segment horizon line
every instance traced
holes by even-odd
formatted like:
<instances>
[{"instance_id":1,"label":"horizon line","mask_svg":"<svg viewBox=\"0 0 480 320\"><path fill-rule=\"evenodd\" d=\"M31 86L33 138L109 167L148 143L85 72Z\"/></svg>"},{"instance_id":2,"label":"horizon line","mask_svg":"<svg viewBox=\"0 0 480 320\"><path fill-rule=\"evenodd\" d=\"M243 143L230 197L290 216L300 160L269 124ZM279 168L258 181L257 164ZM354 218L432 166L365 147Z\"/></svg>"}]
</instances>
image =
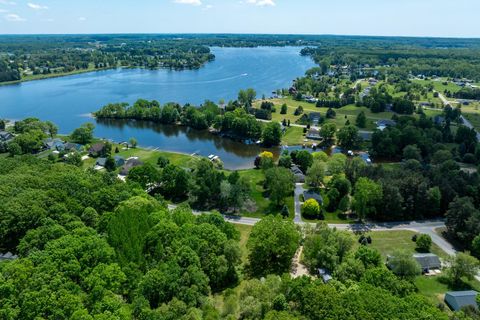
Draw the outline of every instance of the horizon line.
<instances>
[{"instance_id":1,"label":"horizon line","mask_svg":"<svg viewBox=\"0 0 480 320\"><path fill-rule=\"evenodd\" d=\"M191 33L185 32L100 32L98 33L0 33L0 37L11 36L71 36L94 35L186 35L190 36L203 35L229 35L274 36L324 37L360 37L383 38L390 38L435 39L447 39L470 40L480 40L480 36L476 37L466 36L444 36L410 35L379 35L357 34L327 34L305 33L250 33L232 32L228 33L210 32L195 32Z\"/></svg>"}]
</instances>

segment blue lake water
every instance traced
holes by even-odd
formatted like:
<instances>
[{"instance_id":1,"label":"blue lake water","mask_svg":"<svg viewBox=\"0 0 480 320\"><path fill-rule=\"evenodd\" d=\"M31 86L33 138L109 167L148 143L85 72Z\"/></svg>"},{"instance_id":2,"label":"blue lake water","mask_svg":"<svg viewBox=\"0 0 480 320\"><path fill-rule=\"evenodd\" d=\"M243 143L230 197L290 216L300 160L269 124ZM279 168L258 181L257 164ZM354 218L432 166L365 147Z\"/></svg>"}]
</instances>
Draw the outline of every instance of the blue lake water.
<instances>
[{"instance_id":1,"label":"blue lake water","mask_svg":"<svg viewBox=\"0 0 480 320\"><path fill-rule=\"evenodd\" d=\"M310 58L299 56L300 48L294 47L277 48L263 47L259 48L212 48L217 59L198 70L174 71L170 70L121 69L95 72L71 76L22 83L17 85L0 86L0 117L14 120L33 117L52 121L58 125L61 133L69 133L75 128L86 122L96 122L88 117L90 113L111 102L133 102L139 98L156 99L161 103L172 102L199 104L208 99L214 101L236 99L239 89L254 88L257 92L259 98L263 95L270 96L273 90L289 87L294 79L302 75L315 64ZM251 168L254 158L261 150L255 146L246 146L237 142L213 136L207 133L188 129L128 121L123 123L97 122L95 136L123 141L135 136L141 146L191 154L195 152L205 156L212 154L219 155L228 169Z\"/></svg>"}]
</instances>

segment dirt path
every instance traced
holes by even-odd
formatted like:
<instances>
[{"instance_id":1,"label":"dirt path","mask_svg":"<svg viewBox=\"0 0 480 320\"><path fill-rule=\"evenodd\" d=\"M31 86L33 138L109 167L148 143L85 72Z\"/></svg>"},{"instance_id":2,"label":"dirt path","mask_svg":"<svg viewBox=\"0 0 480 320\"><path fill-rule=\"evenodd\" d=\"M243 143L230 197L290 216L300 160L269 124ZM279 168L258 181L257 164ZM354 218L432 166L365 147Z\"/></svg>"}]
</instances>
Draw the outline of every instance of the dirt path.
<instances>
[{"instance_id":1,"label":"dirt path","mask_svg":"<svg viewBox=\"0 0 480 320\"><path fill-rule=\"evenodd\" d=\"M301 263L301 258L303 250L303 246L301 246L296 252L292 262L291 275L294 278L296 278L304 276L310 276L310 274L307 268L304 264Z\"/></svg>"}]
</instances>

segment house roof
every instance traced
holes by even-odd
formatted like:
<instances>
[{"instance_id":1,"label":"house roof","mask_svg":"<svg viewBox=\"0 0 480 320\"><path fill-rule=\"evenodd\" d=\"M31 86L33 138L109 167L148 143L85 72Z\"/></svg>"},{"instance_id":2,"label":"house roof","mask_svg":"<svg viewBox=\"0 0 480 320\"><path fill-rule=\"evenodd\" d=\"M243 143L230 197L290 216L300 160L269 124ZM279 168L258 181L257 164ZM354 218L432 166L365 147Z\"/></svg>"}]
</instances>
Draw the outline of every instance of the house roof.
<instances>
[{"instance_id":1,"label":"house roof","mask_svg":"<svg viewBox=\"0 0 480 320\"><path fill-rule=\"evenodd\" d=\"M304 191L303 196L304 194L304 200L306 201L310 199L314 199L315 200L320 204L324 203L323 202L323 199L321 195L318 193L312 190L307 190L309 191Z\"/></svg>"},{"instance_id":2,"label":"house roof","mask_svg":"<svg viewBox=\"0 0 480 320\"><path fill-rule=\"evenodd\" d=\"M13 139L14 135L9 132L5 131L0 131L0 140L7 141L11 139Z\"/></svg>"},{"instance_id":3,"label":"house roof","mask_svg":"<svg viewBox=\"0 0 480 320\"><path fill-rule=\"evenodd\" d=\"M430 253L426 253L428 254L414 254L413 257L420 265L423 269L440 269L441 267L441 262L438 256L434 254Z\"/></svg>"},{"instance_id":4,"label":"house roof","mask_svg":"<svg viewBox=\"0 0 480 320\"><path fill-rule=\"evenodd\" d=\"M105 146L105 143L101 142L93 144L89 149L89 152L92 152L97 153L102 151Z\"/></svg>"},{"instance_id":5,"label":"house roof","mask_svg":"<svg viewBox=\"0 0 480 320\"><path fill-rule=\"evenodd\" d=\"M108 159L104 158L98 158L96 162L96 165L104 167L106 163L106 160Z\"/></svg>"},{"instance_id":6,"label":"house roof","mask_svg":"<svg viewBox=\"0 0 480 320\"><path fill-rule=\"evenodd\" d=\"M470 290L471 291L457 291L447 292L445 295L445 301L449 306L452 310L456 311L466 306L473 306L474 308L478 308L476 301L476 299L478 292Z\"/></svg>"},{"instance_id":7,"label":"house roof","mask_svg":"<svg viewBox=\"0 0 480 320\"><path fill-rule=\"evenodd\" d=\"M381 119L376 122L377 126L381 127L394 126L396 125L396 121L392 120L385 119Z\"/></svg>"}]
</instances>

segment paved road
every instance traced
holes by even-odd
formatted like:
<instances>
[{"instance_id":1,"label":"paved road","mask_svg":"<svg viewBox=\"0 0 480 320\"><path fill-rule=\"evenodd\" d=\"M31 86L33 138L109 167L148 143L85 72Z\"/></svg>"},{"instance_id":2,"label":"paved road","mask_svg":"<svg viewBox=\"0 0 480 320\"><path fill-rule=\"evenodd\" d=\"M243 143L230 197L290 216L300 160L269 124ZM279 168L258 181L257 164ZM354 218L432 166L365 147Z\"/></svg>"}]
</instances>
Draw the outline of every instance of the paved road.
<instances>
[{"instance_id":1,"label":"paved road","mask_svg":"<svg viewBox=\"0 0 480 320\"><path fill-rule=\"evenodd\" d=\"M427 221L397 222L374 223L356 224L328 224L332 228L336 228L340 230L344 230L356 232L379 231L389 231L408 230L420 233L430 234L433 242L436 244L449 255L455 254L456 252L452 245L445 240L436 233L434 229L446 227L442 220L429 220ZM299 200L299 195L303 193L303 188L301 184L297 184L295 190L295 215L294 222L300 226L306 223L302 221L300 212L301 204ZM237 216L224 215L225 220L232 223L252 226L259 222L262 219ZM192 211L196 215L197 215L209 212ZM169 209L172 210L178 206L172 205L168 205Z\"/></svg>"},{"instance_id":2,"label":"paved road","mask_svg":"<svg viewBox=\"0 0 480 320\"><path fill-rule=\"evenodd\" d=\"M467 120L462 114L460 117L463 122L463 124L467 127L471 129L474 129L477 134L477 138L480 142L480 134L474 127L469 120ZM433 92L437 92L439 95L439 97L444 105L444 106L451 105L453 102L447 100L447 99L442 93L435 91Z\"/></svg>"}]
</instances>

